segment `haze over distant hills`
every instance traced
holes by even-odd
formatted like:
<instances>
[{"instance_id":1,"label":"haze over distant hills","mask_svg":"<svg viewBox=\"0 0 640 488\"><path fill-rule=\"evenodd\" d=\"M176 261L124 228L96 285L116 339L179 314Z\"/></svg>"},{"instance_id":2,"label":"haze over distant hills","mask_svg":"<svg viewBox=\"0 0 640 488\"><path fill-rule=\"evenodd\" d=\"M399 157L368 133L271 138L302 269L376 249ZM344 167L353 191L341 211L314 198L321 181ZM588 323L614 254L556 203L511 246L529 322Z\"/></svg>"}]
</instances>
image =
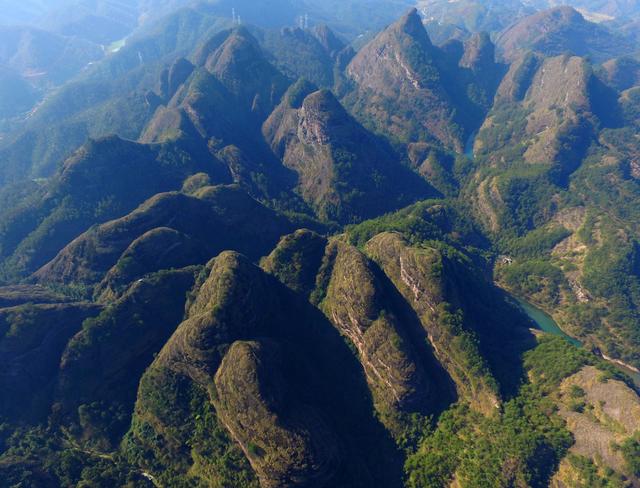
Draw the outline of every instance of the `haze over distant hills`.
<instances>
[{"instance_id":1,"label":"haze over distant hills","mask_svg":"<svg viewBox=\"0 0 640 488\"><path fill-rule=\"evenodd\" d=\"M187 1L62 0L0 3L0 159L0 487L468 488L635 488L640 482L640 65L638 2L581 0L565 6L545 1L439 0L245 0Z\"/></svg>"}]
</instances>

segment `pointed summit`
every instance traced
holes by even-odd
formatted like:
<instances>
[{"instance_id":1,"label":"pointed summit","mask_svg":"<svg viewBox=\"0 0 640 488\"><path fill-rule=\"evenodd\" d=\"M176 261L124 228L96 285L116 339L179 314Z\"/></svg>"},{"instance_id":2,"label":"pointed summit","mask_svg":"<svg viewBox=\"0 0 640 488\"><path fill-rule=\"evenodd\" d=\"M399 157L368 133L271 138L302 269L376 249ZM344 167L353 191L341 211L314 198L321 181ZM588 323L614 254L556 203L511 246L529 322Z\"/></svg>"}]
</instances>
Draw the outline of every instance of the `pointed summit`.
<instances>
[{"instance_id":1,"label":"pointed summit","mask_svg":"<svg viewBox=\"0 0 640 488\"><path fill-rule=\"evenodd\" d=\"M416 10L412 10L377 36L356 55L347 68L346 72L356 88L343 100L362 121L371 121L375 129L403 142L438 140L447 147L459 150L463 146L461 132L455 121L451 121L451 114L456 112L453 99L443 81L446 76L442 71L442 61L444 54L432 44Z\"/></svg>"},{"instance_id":2,"label":"pointed summit","mask_svg":"<svg viewBox=\"0 0 640 488\"><path fill-rule=\"evenodd\" d=\"M263 58L263 54L256 39L243 27L239 27L232 30L222 44L209 55L205 63L206 68L214 74L224 74L226 71L240 67L246 62L255 63Z\"/></svg>"},{"instance_id":3,"label":"pointed summit","mask_svg":"<svg viewBox=\"0 0 640 488\"><path fill-rule=\"evenodd\" d=\"M421 18L416 8L412 8L394 24L389 28L403 33L412 37L420 42L425 42L431 45L431 42L428 35Z\"/></svg>"},{"instance_id":4,"label":"pointed summit","mask_svg":"<svg viewBox=\"0 0 640 488\"><path fill-rule=\"evenodd\" d=\"M263 132L275 154L280 158L285 166L297 173L298 179L296 190L309 205L323 218L343 222L353 222L400 207L420 198L428 196L432 190L413 173L398 163L398 158L389 147L354 120L329 90L319 90L307 95L300 104L292 105L285 100L264 124ZM303 94L309 86L303 84L296 90Z\"/></svg>"},{"instance_id":5,"label":"pointed summit","mask_svg":"<svg viewBox=\"0 0 640 488\"><path fill-rule=\"evenodd\" d=\"M206 60L205 67L211 73L247 108L261 118L266 117L280 100L288 85L287 79L274 67L267 60L256 39L243 27L238 27L231 32L227 38Z\"/></svg>"},{"instance_id":6,"label":"pointed summit","mask_svg":"<svg viewBox=\"0 0 640 488\"><path fill-rule=\"evenodd\" d=\"M325 23L317 26L312 30L312 34L318 41L330 56L333 58L346 46Z\"/></svg>"},{"instance_id":7,"label":"pointed summit","mask_svg":"<svg viewBox=\"0 0 640 488\"><path fill-rule=\"evenodd\" d=\"M461 66L473 69L480 69L495 66L495 46L492 42L488 33L484 32L474 34L464 45L464 53L460 63Z\"/></svg>"},{"instance_id":8,"label":"pointed summit","mask_svg":"<svg viewBox=\"0 0 640 488\"><path fill-rule=\"evenodd\" d=\"M315 92L306 97L303 103L303 109L309 113L312 113L315 118L330 120L343 121L348 116L345 110L332 93L331 91L324 89Z\"/></svg>"},{"instance_id":9,"label":"pointed summit","mask_svg":"<svg viewBox=\"0 0 640 488\"><path fill-rule=\"evenodd\" d=\"M204 66L208 59L227 39L231 34L233 30L226 30L217 33L207 39L199 45L193 56L193 61L196 66Z\"/></svg>"},{"instance_id":10,"label":"pointed summit","mask_svg":"<svg viewBox=\"0 0 640 488\"><path fill-rule=\"evenodd\" d=\"M164 101L168 102L178 90L182 84L186 81L193 72L195 68L193 64L184 58L179 58L169 67L165 68L161 74L160 89L160 94Z\"/></svg>"}]
</instances>

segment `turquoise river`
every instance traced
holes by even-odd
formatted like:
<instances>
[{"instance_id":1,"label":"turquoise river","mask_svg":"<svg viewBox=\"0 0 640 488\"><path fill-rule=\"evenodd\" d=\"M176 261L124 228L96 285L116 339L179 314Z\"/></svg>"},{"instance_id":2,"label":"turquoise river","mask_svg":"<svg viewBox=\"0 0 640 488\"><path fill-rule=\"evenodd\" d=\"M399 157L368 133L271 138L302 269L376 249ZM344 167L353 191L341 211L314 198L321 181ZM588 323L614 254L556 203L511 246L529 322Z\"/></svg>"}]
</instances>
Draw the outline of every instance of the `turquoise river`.
<instances>
[{"instance_id":1,"label":"turquoise river","mask_svg":"<svg viewBox=\"0 0 640 488\"><path fill-rule=\"evenodd\" d=\"M562 330L551 316L530 303L518 297L513 297L525 313L533 320L540 330L552 334L564 337L571 343L579 347L583 345L579 341L563 332ZM640 373L622 365L612 362L612 364L633 379L634 383L640 388Z\"/></svg>"}]
</instances>

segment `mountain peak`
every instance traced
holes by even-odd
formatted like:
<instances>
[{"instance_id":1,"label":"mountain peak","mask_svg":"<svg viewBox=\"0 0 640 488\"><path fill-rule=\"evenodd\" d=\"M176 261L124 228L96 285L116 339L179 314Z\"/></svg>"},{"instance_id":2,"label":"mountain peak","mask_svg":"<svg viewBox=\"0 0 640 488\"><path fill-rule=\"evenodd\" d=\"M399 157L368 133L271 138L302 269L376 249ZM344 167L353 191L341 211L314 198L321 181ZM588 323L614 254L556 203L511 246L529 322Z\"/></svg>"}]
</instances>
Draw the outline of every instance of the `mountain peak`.
<instances>
[{"instance_id":1,"label":"mountain peak","mask_svg":"<svg viewBox=\"0 0 640 488\"><path fill-rule=\"evenodd\" d=\"M525 52L530 50L540 52L547 56L553 56L565 53L581 56L589 56L597 62L602 62L625 53L635 50L634 43L624 36L611 31L605 26L586 20L581 13L568 6L560 6L532 14L517 21L501 33L497 40L497 44L505 60L512 62Z\"/></svg>"},{"instance_id":2,"label":"mountain peak","mask_svg":"<svg viewBox=\"0 0 640 488\"><path fill-rule=\"evenodd\" d=\"M194 64L197 66L203 66L209 57L211 55L226 41L230 34L231 30L225 30L217 33L207 39L199 45L193 57Z\"/></svg>"},{"instance_id":3,"label":"mountain peak","mask_svg":"<svg viewBox=\"0 0 640 488\"><path fill-rule=\"evenodd\" d=\"M445 146L458 150L462 145L459 129L451 123L451 114L454 109L452 100L443 81L445 74L442 69L443 52L432 44L419 15L414 8L385 30L359 51L347 68L347 75L354 83L355 89L345 97L345 102L361 121L373 120L376 129L402 141L414 142L437 139ZM406 113L406 118L396 117L397 113Z\"/></svg>"},{"instance_id":4,"label":"mountain peak","mask_svg":"<svg viewBox=\"0 0 640 488\"><path fill-rule=\"evenodd\" d=\"M243 52L249 52L252 54L256 52L260 52L259 44L251 34L244 27L240 26L235 28L230 32L228 37L216 52L228 52L237 55Z\"/></svg>"},{"instance_id":5,"label":"mountain peak","mask_svg":"<svg viewBox=\"0 0 640 488\"><path fill-rule=\"evenodd\" d=\"M303 78L301 78L289 87L283 98L290 106L292 108L300 108L305 98L318 89L314 84Z\"/></svg>"},{"instance_id":6,"label":"mountain peak","mask_svg":"<svg viewBox=\"0 0 640 488\"><path fill-rule=\"evenodd\" d=\"M235 27L215 34L202 43L196 51L193 57L195 66L207 65L208 69L217 62L220 57L221 53L237 55L242 52L247 53L261 53L261 49L258 42L255 38L245 26L237 26Z\"/></svg>"},{"instance_id":7,"label":"mountain peak","mask_svg":"<svg viewBox=\"0 0 640 488\"><path fill-rule=\"evenodd\" d=\"M302 140L307 144L334 144L338 141L342 141L345 134L352 135L358 126L340 103L329 90L323 89L309 94L304 100L300 111L299 128L304 135Z\"/></svg>"},{"instance_id":8,"label":"mountain peak","mask_svg":"<svg viewBox=\"0 0 640 488\"><path fill-rule=\"evenodd\" d=\"M431 44L430 40L421 18L416 8L412 8L394 24L389 28L397 32L405 34L422 42L428 42L429 46Z\"/></svg>"},{"instance_id":9,"label":"mountain peak","mask_svg":"<svg viewBox=\"0 0 640 488\"><path fill-rule=\"evenodd\" d=\"M345 47L345 43L325 24L321 24L312 29L312 34L329 55L334 59Z\"/></svg>"},{"instance_id":10,"label":"mountain peak","mask_svg":"<svg viewBox=\"0 0 640 488\"><path fill-rule=\"evenodd\" d=\"M546 14L548 16L565 20L579 21L584 19L583 15L570 5L561 5L542 12L542 14Z\"/></svg>"},{"instance_id":11,"label":"mountain peak","mask_svg":"<svg viewBox=\"0 0 640 488\"><path fill-rule=\"evenodd\" d=\"M305 110L312 110L320 112L335 113L345 113L344 109L330 90L322 89L308 95L303 102L303 106Z\"/></svg>"},{"instance_id":12,"label":"mountain peak","mask_svg":"<svg viewBox=\"0 0 640 488\"><path fill-rule=\"evenodd\" d=\"M474 68L493 65L495 61L495 47L490 38L489 34L485 32L475 33L464 45L464 54L460 62L461 66L470 68Z\"/></svg>"},{"instance_id":13,"label":"mountain peak","mask_svg":"<svg viewBox=\"0 0 640 488\"><path fill-rule=\"evenodd\" d=\"M405 14L396 21L396 25L402 26L405 25L414 25L414 26L418 23L422 25L421 19L416 8L414 7L408 10Z\"/></svg>"},{"instance_id":14,"label":"mountain peak","mask_svg":"<svg viewBox=\"0 0 640 488\"><path fill-rule=\"evenodd\" d=\"M257 41L245 27L239 26L227 32L227 35L222 39L216 39L217 43L212 41L213 47L215 47L208 56L205 63L206 68L211 72L215 74L218 69L222 69L226 66L233 64L241 64L247 62L251 62L257 58L263 58L263 53Z\"/></svg>"},{"instance_id":15,"label":"mountain peak","mask_svg":"<svg viewBox=\"0 0 640 488\"><path fill-rule=\"evenodd\" d=\"M208 58L205 65L206 69L218 79L232 94L236 96L255 113L262 117L269 113L277 103L287 87L288 83L285 77L274 67L270 64L256 39L243 27L238 27L231 31L227 38Z\"/></svg>"},{"instance_id":16,"label":"mountain peak","mask_svg":"<svg viewBox=\"0 0 640 488\"><path fill-rule=\"evenodd\" d=\"M425 183L397 162L397 157L389 147L359 124L345 109L330 90L318 90L307 95L298 110L283 102L263 126L264 133L274 151L281 159L284 165L298 174L297 190L308 204L325 218L342 222L355 222L369 215L395 208L420 196L430 195L431 190ZM372 211L374 205L379 207Z\"/></svg>"}]
</instances>

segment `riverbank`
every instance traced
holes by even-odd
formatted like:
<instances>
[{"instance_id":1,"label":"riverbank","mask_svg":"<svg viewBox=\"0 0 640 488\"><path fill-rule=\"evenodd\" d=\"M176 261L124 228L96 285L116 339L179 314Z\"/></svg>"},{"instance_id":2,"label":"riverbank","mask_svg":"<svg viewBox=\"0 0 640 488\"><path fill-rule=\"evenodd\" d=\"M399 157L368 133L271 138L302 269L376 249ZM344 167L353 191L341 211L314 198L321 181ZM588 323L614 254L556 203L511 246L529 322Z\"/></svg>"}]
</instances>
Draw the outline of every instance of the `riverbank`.
<instances>
[{"instance_id":1,"label":"riverbank","mask_svg":"<svg viewBox=\"0 0 640 488\"><path fill-rule=\"evenodd\" d=\"M514 295L510 295L530 319L536 324L538 329L544 332L563 337L572 344L578 347L585 347L582 343L564 332L550 315L534 305L520 297ZM632 379L636 387L640 388L640 370L619 360L612 358L601 352L598 352L598 356L613 365Z\"/></svg>"},{"instance_id":2,"label":"riverbank","mask_svg":"<svg viewBox=\"0 0 640 488\"><path fill-rule=\"evenodd\" d=\"M607 361L614 363L635 373L640 374L640 369L639 369L620 360L612 358L603 353L601 353L601 357Z\"/></svg>"},{"instance_id":3,"label":"riverbank","mask_svg":"<svg viewBox=\"0 0 640 488\"><path fill-rule=\"evenodd\" d=\"M582 347L583 345L580 341L565 333L551 316L536 306L521 298L511 295L512 297L526 314L538 327L542 331L565 338L572 344L578 347Z\"/></svg>"},{"instance_id":4,"label":"riverbank","mask_svg":"<svg viewBox=\"0 0 640 488\"><path fill-rule=\"evenodd\" d=\"M464 153L469 159L473 160L475 159L474 150L475 140L477 136L477 131L474 131L468 138L465 144Z\"/></svg>"}]
</instances>

